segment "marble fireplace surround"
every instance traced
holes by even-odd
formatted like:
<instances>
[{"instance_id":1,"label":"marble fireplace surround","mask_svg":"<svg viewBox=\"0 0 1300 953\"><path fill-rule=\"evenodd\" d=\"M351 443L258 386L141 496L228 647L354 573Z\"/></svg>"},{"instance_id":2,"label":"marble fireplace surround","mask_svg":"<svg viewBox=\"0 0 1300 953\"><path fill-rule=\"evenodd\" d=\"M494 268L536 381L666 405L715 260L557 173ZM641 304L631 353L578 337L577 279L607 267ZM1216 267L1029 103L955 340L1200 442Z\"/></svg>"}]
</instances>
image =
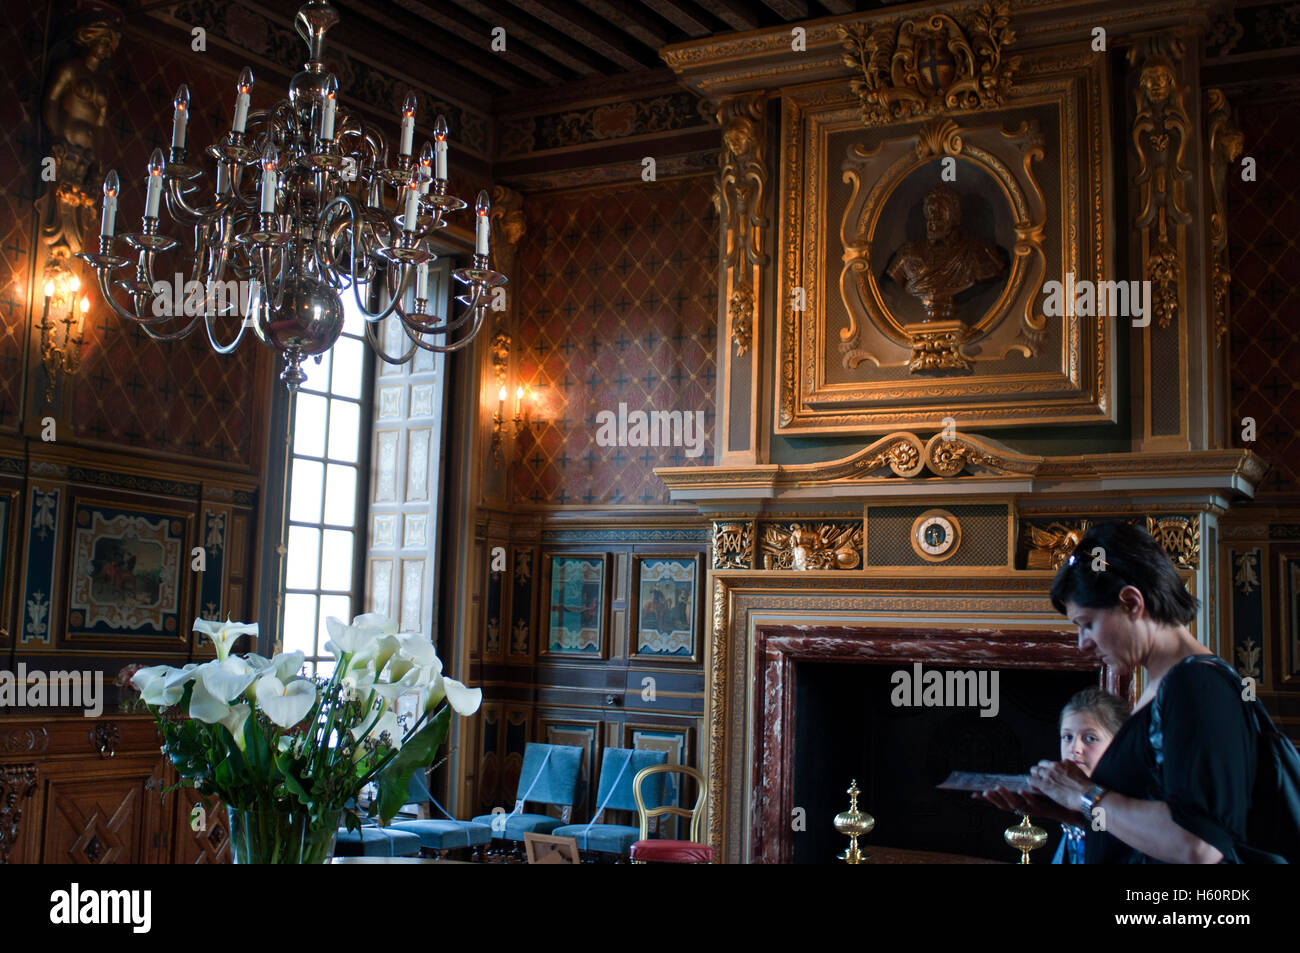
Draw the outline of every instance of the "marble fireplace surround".
<instances>
[{"instance_id":1,"label":"marble fireplace surround","mask_svg":"<svg viewBox=\"0 0 1300 953\"><path fill-rule=\"evenodd\" d=\"M1075 629L1053 610L1046 596L1054 573L977 571L941 578L868 570L860 573L716 571L712 574L713 619L706 669L710 681L705 752L709 782L708 838L723 863L789 863L792 857L794 669L799 661L953 664L974 668L1098 671L1101 684L1123 697L1131 693L1130 681L1078 652ZM808 818L808 823L829 823L829 818Z\"/></svg>"}]
</instances>

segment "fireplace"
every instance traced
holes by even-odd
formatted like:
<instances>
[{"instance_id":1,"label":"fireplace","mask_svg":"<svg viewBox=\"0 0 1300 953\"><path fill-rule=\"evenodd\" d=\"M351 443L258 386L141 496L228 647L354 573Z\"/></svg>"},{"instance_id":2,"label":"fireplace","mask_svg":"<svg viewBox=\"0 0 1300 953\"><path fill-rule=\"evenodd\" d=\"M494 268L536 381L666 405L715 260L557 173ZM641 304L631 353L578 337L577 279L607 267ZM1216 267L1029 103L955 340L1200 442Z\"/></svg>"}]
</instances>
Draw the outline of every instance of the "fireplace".
<instances>
[{"instance_id":1,"label":"fireplace","mask_svg":"<svg viewBox=\"0 0 1300 953\"><path fill-rule=\"evenodd\" d=\"M793 668L794 715L788 735L793 739L793 802L806 810L806 830L793 833L791 857L794 863L832 863L848 842L827 820L846 808L849 779L858 780L860 808L875 816L875 830L860 843L869 852L873 846L931 851L1008 861L1016 857L1003 840L1002 832L1015 818L963 793L934 790L953 769L1020 774L1038 759L1058 756L1058 713L1065 699L1082 688L1097 684L1097 671L1050 671L1004 667L981 670L985 688L997 688L983 697L996 699L997 714L982 716L978 698L953 696L974 704L962 707L914 706L915 697L908 693L916 668L892 663L796 662ZM945 669L926 664L924 680L945 675ZM1041 863L1051 858L1049 850L1039 850L1032 856ZM949 683L965 688L971 680L957 678ZM1056 825L1047 826L1055 844Z\"/></svg>"},{"instance_id":2,"label":"fireplace","mask_svg":"<svg viewBox=\"0 0 1300 953\"><path fill-rule=\"evenodd\" d=\"M723 572L713 573L713 625L707 669L710 679L709 724L710 840L726 862L827 862L847 844L830 826L834 815L849 805L845 790L854 776L863 790L859 806L877 817L877 828L862 844L963 854L1010 860L1000 832L1015 818L952 792L934 792L931 787L951 770L1025 771L1033 762L1058 753L1056 721L1061 706L1077 689L1097 683L1131 700L1131 684L1078 651L1075 633L1045 599L1050 573L978 574L950 577L849 576L830 572ZM925 670L980 670L999 673L999 716L981 719L976 710L892 708L889 691L892 673L919 662ZM803 808L804 831L796 831L796 808Z\"/></svg>"}]
</instances>

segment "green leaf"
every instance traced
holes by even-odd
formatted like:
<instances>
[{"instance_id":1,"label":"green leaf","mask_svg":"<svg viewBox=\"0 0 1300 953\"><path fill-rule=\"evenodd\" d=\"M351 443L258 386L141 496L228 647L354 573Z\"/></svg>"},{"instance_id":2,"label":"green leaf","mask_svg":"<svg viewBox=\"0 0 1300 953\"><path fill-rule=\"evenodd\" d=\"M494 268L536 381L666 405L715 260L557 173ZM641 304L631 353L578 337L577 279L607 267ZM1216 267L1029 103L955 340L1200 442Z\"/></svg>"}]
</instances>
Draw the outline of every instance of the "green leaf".
<instances>
[{"instance_id":1,"label":"green leaf","mask_svg":"<svg viewBox=\"0 0 1300 953\"><path fill-rule=\"evenodd\" d=\"M287 788L296 796L302 804L307 805L313 804L311 796L303 787L293 770L292 759L282 753L275 760L275 764L281 775Z\"/></svg>"},{"instance_id":2,"label":"green leaf","mask_svg":"<svg viewBox=\"0 0 1300 953\"><path fill-rule=\"evenodd\" d=\"M438 748L445 742L449 729L451 710L449 706L444 706L423 728L407 741L379 777L379 794L376 802L378 814L385 826L408 800L408 791L411 778L417 769L427 766L432 760Z\"/></svg>"}]
</instances>

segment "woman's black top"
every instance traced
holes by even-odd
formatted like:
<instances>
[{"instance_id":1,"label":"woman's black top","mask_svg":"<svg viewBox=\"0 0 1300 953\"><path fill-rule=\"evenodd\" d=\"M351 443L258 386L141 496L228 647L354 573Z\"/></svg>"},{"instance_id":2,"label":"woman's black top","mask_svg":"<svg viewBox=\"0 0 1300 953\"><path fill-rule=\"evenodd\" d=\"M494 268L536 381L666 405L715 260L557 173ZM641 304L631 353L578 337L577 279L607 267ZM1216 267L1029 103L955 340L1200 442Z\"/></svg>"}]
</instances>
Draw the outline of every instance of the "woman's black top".
<instances>
[{"instance_id":1,"label":"woman's black top","mask_svg":"<svg viewBox=\"0 0 1300 953\"><path fill-rule=\"evenodd\" d=\"M1170 667L1160 688L1163 763L1159 765L1149 736L1155 699L1127 719L1094 769L1092 780L1104 788L1134 798L1167 802L1174 822L1222 852L1225 862L1239 862L1234 845L1245 840L1247 817L1256 768L1256 735L1237 684L1214 668L1227 665L1218 659L1211 666L1191 655ZM1108 833L1089 829L1086 844L1087 863L1159 863ZM1104 797L1097 807L1107 806Z\"/></svg>"}]
</instances>

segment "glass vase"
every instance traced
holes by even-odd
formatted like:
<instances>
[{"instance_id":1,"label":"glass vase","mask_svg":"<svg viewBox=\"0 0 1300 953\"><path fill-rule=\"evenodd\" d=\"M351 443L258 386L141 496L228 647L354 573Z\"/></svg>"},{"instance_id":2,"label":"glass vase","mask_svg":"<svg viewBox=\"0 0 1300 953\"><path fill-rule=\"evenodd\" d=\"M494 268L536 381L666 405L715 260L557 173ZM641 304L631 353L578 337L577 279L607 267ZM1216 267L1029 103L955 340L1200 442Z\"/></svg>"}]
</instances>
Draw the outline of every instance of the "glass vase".
<instances>
[{"instance_id":1,"label":"glass vase","mask_svg":"<svg viewBox=\"0 0 1300 953\"><path fill-rule=\"evenodd\" d=\"M232 862L236 864L321 864L330 862L338 832L340 815L336 813L318 819L313 823L311 813L296 802L291 805L266 805L247 810L228 809Z\"/></svg>"}]
</instances>

